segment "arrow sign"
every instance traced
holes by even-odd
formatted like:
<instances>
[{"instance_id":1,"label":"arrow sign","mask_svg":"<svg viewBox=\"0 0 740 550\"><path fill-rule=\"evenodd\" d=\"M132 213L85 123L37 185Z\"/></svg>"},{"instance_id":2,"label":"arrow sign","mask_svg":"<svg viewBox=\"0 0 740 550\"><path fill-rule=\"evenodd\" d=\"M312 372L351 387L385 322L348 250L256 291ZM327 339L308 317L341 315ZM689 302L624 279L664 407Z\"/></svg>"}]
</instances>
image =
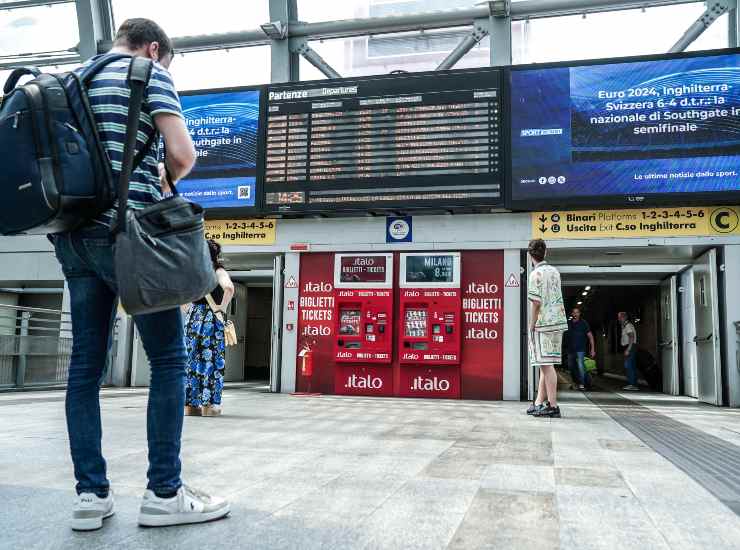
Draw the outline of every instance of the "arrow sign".
<instances>
[{"instance_id":1,"label":"arrow sign","mask_svg":"<svg viewBox=\"0 0 740 550\"><path fill-rule=\"evenodd\" d=\"M543 214L538 218L541 223L543 224L547 221L547 217Z\"/></svg>"},{"instance_id":2,"label":"arrow sign","mask_svg":"<svg viewBox=\"0 0 740 550\"><path fill-rule=\"evenodd\" d=\"M540 226L540 228L539 228L542 233L546 233L547 232L547 228L543 225L544 226Z\"/></svg>"}]
</instances>

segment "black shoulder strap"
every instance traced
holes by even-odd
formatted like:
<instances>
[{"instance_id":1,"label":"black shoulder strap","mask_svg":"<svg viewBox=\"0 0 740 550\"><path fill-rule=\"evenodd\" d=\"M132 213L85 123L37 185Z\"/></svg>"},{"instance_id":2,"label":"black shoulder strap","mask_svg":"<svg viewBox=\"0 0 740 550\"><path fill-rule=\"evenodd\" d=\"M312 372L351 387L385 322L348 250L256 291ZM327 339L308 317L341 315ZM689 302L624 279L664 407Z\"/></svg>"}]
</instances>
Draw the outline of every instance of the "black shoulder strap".
<instances>
[{"instance_id":1,"label":"black shoulder strap","mask_svg":"<svg viewBox=\"0 0 740 550\"><path fill-rule=\"evenodd\" d=\"M129 103L126 137L121 168L118 185L118 208L117 233L125 231L130 179L134 164L134 154L136 147L139 125L139 121L145 92L152 70L152 60L137 56L132 59L130 66L127 80L131 91Z\"/></svg>"}]
</instances>

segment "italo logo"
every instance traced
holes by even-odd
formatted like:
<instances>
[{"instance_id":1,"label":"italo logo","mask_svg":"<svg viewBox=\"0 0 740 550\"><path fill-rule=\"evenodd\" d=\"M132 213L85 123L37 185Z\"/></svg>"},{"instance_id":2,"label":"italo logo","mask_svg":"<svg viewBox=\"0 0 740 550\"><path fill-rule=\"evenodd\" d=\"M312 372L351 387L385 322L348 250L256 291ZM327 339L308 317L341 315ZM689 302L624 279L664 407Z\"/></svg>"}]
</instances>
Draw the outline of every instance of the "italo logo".
<instances>
[{"instance_id":1,"label":"italo logo","mask_svg":"<svg viewBox=\"0 0 740 550\"><path fill-rule=\"evenodd\" d=\"M333 287L330 283L324 282L307 282L304 286L304 292L309 293L328 293L333 291Z\"/></svg>"},{"instance_id":2,"label":"italo logo","mask_svg":"<svg viewBox=\"0 0 740 550\"><path fill-rule=\"evenodd\" d=\"M471 282L468 287L466 291L470 294L494 294L498 293L498 286L495 284L487 282L483 283Z\"/></svg>"},{"instance_id":3,"label":"italo logo","mask_svg":"<svg viewBox=\"0 0 740 550\"><path fill-rule=\"evenodd\" d=\"M446 379L441 379L437 377L427 378L419 376L412 380L411 390L418 391L448 391L450 388L450 381Z\"/></svg>"},{"instance_id":4,"label":"italo logo","mask_svg":"<svg viewBox=\"0 0 740 550\"><path fill-rule=\"evenodd\" d=\"M345 388L352 389L381 389L383 386L383 382L381 378L372 376L368 374L367 376L359 376L354 374L349 376L345 385Z\"/></svg>"}]
</instances>

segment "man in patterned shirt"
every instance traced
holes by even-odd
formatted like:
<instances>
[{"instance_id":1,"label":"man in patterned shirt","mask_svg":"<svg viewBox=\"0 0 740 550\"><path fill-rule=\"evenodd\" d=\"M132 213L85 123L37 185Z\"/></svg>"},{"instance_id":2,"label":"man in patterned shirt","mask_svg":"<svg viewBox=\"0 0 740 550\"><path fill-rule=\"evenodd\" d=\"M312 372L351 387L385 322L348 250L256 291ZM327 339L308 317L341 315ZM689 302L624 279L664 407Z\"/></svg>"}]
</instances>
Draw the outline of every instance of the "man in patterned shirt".
<instances>
[{"instance_id":1,"label":"man in patterned shirt","mask_svg":"<svg viewBox=\"0 0 740 550\"><path fill-rule=\"evenodd\" d=\"M528 251L534 268L529 277L528 284L528 298L531 304L529 331L529 348L530 362L536 367L540 367L540 377L537 397L533 405L526 412L535 416L560 418L561 414L557 401L557 374L554 366L561 363L563 334L568 328L561 287L560 275L556 268L546 263L545 258L547 249L546 244L541 238L530 241Z\"/></svg>"},{"instance_id":2,"label":"man in patterned shirt","mask_svg":"<svg viewBox=\"0 0 740 550\"><path fill-rule=\"evenodd\" d=\"M102 527L104 519L114 514L114 504L101 447L102 432L99 397L118 301L110 231L117 212L112 208L78 231L50 236L67 282L71 303L73 342L66 401L67 424L78 497L73 507L72 529L91 530ZM229 513L229 503L182 485L180 451L184 404L184 378L186 359L180 308L167 311L134 317L151 366L147 427L149 454L148 484L139 513L139 523L150 527L203 522L223 517ZM147 151L141 163L131 175L128 204L131 209L141 209L160 200L163 192L189 173L195 162L195 150L184 120L178 95L168 70L174 54L170 39L155 22L145 19L126 20L117 33L111 53L146 57L154 61L140 116L136 152ZM130 95L127 78L131 57L110 62L92 81L88 93L101 140L110 159L114 180L118 179L122 163ZM167 168L158 163L158 134L164 139L167 152Z\"/></svg>"}]
</instances>

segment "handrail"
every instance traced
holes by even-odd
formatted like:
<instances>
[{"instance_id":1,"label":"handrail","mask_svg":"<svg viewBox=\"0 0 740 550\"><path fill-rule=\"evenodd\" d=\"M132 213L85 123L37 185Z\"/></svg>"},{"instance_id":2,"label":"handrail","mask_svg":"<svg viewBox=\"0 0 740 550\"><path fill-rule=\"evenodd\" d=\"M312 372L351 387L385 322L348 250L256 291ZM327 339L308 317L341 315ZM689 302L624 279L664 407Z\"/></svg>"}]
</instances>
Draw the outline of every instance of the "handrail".
<instances>
[{"instance_id":1,"label":"handrail","mask_svg":"<svg viewBox=\"0 0 740 550\"><path fill-rule=\"evenodd\" d=\"M66 312L62 310L46 309L38 308L33 308L21 306L13 306L5 304L0 304L0 310L4 309L25 312L35 313L52 314L69 315L71 312Z\"/></svg>"}]
</instances>

